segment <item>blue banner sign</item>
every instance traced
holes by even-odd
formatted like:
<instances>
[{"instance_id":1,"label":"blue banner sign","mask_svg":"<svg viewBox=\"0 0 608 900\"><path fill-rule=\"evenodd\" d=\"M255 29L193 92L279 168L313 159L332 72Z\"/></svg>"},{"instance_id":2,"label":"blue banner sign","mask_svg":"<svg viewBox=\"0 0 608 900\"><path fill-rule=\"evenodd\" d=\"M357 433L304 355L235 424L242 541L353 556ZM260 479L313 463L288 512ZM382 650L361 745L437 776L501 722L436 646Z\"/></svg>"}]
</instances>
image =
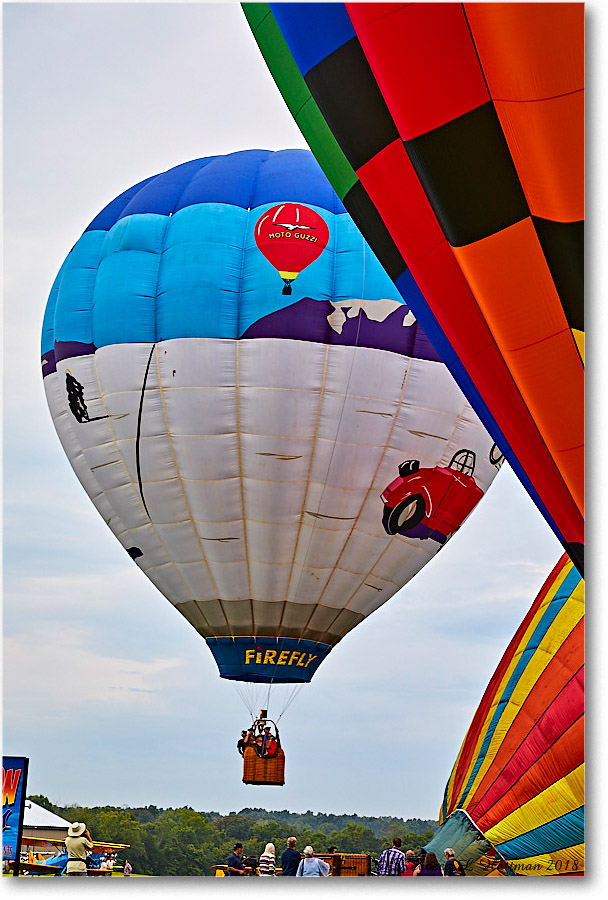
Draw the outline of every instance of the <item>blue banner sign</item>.
<instances>
[{"instance_id":1,"label":"blue banner sign","mask_svg":"<svg viewBox=\"0 0 608 900\"><path fill-rule=\"evenodd\" d=\"M27 777L28 759L21 757L11 757L3 756L3 771L2 775L3 787L3 859L19 862Z\"/></svg>"},{"instance_id":2,"label":"blue banner sign","mask_svg":"<svg viewBox=\"0 0 608 900\"><path fill-rule=\"evenodd\" d=\"M279 638L261 637L257 639L250 637L221 637L206 639L217 664L222 678L260 683L288 683L309 682L317 668L330 651L332 647L323 643L292 638Z\"/></svg>"}]
</instances>

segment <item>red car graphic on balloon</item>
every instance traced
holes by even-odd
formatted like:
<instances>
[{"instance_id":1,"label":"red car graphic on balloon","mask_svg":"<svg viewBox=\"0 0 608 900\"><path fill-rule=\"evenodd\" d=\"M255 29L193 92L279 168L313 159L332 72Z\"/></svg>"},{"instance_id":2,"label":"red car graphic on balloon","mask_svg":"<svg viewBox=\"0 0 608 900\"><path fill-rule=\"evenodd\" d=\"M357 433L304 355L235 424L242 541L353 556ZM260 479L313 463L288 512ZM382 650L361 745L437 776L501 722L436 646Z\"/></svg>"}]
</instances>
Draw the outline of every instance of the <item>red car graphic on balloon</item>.
<instances>
[{"instance_id":1,"label":"red car graphic on balloon","mask_svg":"<svg viewBox=\"0 0 608 900\"><path fill-rule=\"evenodd\" d=\"M431 538L443 544L460 526L483 495L473 476L476 458L474 451L464 449L455 453L448 466L436 466L432 468L420 468L419 460L406 460L398 467L399 477L389 484L380 497L384 503L383 526L388 535L401 534L422 539Z\"/></svg>"}]
</instances>

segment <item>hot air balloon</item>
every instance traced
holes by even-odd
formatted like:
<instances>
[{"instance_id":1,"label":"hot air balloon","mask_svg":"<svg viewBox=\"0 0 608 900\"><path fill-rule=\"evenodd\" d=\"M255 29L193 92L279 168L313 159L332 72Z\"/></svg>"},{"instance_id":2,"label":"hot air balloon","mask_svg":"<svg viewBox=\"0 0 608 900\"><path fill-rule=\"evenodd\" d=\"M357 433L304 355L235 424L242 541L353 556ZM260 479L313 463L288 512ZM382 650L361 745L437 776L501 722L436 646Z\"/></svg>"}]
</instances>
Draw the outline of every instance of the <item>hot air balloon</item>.
<instances>
[{"instance_id":1,"label":"hot air balloon","mask_svg":"<svg viewBox=\"0 0 608 900\"><path fill-rule=\"evenodd\" d=\"M427 847L442 854L445 847L452 846L469 874L560 875L584 875L584 582L565 553L548 577L499 664L478 707L447 784L440 814L440 827Z\"/></svg>"},{"instance_id":2,"label":"hot air balloon","mask_svg":"<svg viewBox=\"0 0 608 900\"><path fill-rule=\"evenodd\" d=\"M399 292L376 260L309 150L252 150L190 161L144 181L122 193L93 220L68 255L51 289L43 324L42 369L48 403L63 447L87 493L130 557L207 642L223 678L270 690L270 685L307 683L334 645L404 585L451 537L493 480L502 461L494 445ZM300 224L314 227L320 240L286 239L314 250L315 260L301 256L292 296L278 290L276 270L258 248L260 222L276 218L275 231L293 223L296 209ZM411 475L423 480L414 520L402 503ZM399 476L401 509L385 529L385 507L396 494L385 491ZM269 705L249 695L250 712Z\"/></svg>"},{"instance_id":3,"label":"hot air balloon","mask_svg":"<svg viewBox=\"0 0 608 900\"><path fill-rule=\"evenodd\" d=\"M256 224L254 233L257 246L270 263L277 269L284 282L283 294L291 294L291 283L303 269L316 260L325 248L329 239L329 230L323 218L313 210L305 206L287 203L278 205L263 213Z\"/></svg>"},{"instance_id":4,"label":"hot air balloon","mask_svg":"<svg viewBox=\"0 0 608 900\"><path fill-rule=\"evenodd\" d=\"M259 47L302 132L351 215L398 288L408 291L414 278L424 298L412 297L412 310L561 543L582 573L584 538L584 372L583 276L584 160L584 5L580 3L247 3L242 5Z\"/></svg>"}]
</instances>

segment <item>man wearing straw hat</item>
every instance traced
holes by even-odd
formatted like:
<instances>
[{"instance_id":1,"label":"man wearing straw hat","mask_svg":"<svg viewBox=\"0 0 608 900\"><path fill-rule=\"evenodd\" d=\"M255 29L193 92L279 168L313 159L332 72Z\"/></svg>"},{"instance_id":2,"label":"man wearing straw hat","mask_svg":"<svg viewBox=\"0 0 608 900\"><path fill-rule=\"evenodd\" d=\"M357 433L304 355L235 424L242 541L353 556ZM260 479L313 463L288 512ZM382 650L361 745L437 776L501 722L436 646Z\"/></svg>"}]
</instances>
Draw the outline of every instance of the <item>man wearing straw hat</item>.
<instances>
[{"instance_id":1,"label":"man wearing straw hat","mask_svg":"<svg viewBox=\"0 0 608 900\"><path fill-rule=\"evenodd\" d=\"M93 844L90 833L86 827L85 823L75 822L68 827L68 834L65 840L66 847L68 852L68 861L66 871L67 876L87 876L87 872L86 861L87 851L93 850Z\"/></svg>"}]
</instances>

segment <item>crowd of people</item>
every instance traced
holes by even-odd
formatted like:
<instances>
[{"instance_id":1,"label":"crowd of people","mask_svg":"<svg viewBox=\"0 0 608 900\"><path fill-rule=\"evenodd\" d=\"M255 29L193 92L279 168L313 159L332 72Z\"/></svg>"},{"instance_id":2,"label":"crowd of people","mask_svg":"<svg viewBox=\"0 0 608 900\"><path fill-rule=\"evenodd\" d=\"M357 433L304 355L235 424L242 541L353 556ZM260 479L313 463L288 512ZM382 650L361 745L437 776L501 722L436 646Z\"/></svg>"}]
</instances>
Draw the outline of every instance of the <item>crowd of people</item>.
<instances>
[{"instance_id":1,"label":"crowd of people","mask_svg":"<svg viewBox=\"0 0 608 900\"><path fill-rule=\"evenodd\" d=\"M264 725L263 721L259 721L247 730L242 730L240 739L237 742L237 748L242 757L243 756L247 747L253 747L261 758L271 758L275 757L280 746L278 735L273 735L270 726Z\"/></svg>"},{"instance_id":2,"label":"crowd of people","mask_svg":"<svg viewBox=\"0 0 608 900\"><path fill-rule=\"evenodd\" d=\"M243 846L241 842L236 843L228 860L226 874L230 876L242 876L248 874L258 874L262 877L274 877L280 867L280 876L313 877L329 877L336 871L339 875L339 867L331 866L324 860L314 856L313 846L306 846L301 853L296 848L296 837L289 837L286 842L286 849L281 853L280 865L277 865L275 845L269 841L259 859L253 857L243 858ZM394 837L391 848L382 852L377 864L376 874L380 876L440 877L465 876L464 866L456 859L452 848L446 848L444 852L446 859L443 867L439 862L435 853L431 851L419 850L417 854L410 849L403 853L401 837ZM336 846L328 847L327 854L340 858Z\"/></svg>"},{"instance_id":3,"label":"crowd of people","mask_svg":"<svg viewBox=\"0 0 608 900\"><path fill-rule=\"evenodd\" d=\"M247 868L253 873L257 867L260 877L274 877L280 867L280 877L329 877L332 873L331 868L327 862L314 856L313 846L306 846L301 854L296 848L297 841L295 837L289 837L286 842L286 847L281 854L280 866L277 866L275 845L269 842L258 860L250 860L254 865L246 866L245 862L249 859L243 859L243 846L241 842L236 843L227 863L227 876L242 876L248 874ZM327 853L337 853L337 848L331 847Z\"/></svg>"},{"instance_id":4,"label":"crowd of people","mask_svg":"<svg viewBox=\"0 0 608 900\"><path fill-rule=\"evenodd\" d=\"M402 843L401 838L397 837L393 839L392 847L384 851L381 855L376 868L376 874L380 876L440 877L459 876L465 876L464 866L456 859L453 848L446 848L444 852L446 859L445 866L441 865L435 852L422 849L417 854L411 849L404 853L401 848Z\"/></svg>"}]
</instances>

